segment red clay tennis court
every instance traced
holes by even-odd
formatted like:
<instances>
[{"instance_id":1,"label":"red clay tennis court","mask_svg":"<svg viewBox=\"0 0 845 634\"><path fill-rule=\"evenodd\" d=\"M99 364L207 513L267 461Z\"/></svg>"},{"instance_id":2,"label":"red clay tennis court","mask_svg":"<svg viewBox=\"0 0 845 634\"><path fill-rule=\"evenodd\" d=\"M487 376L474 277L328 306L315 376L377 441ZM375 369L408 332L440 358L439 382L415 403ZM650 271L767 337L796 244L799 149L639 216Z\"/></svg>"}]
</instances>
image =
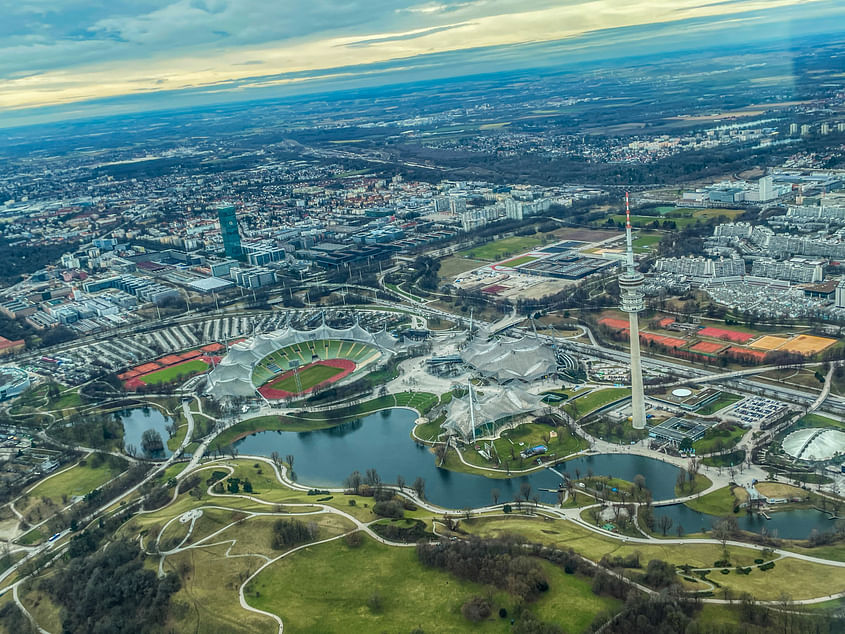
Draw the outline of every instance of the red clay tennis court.
<instances>
[{"instance_id":1,"label":"red clay tennis court","mask_svg":"<svg viewBox=\"0 0 845 634\"><path fill-rule=\"evenodd\" d=\"M716 352L724 348L725 344L715 343L716 342L701 341L690 347L690 349L694 351L703 353L707 354L711 354Z\"/></svg>"},{"instance_id":2,"label":"red clay tennis court","mask_svg":"<svg viewBox=\"0 0 845 634\"><path fill-rule=\"evenodd\" d=\"M760 362L764 361L766 354L765 352L732 346L726 351L729 355L737 359L746 359Z\"/></svg>"},{"instance_id":3,"label":"red clay tennis court","mask_svg":"<svg viewBox=\"0 0 845 634\"><path fill-rule=\"evenodd\" d=\"M615 330L627 329L629 326L628 320L621 319L609 317L606 317L599 320L599 323L608 327Z\"/></svg>"},{"instance_id":4,"label":"red clay tennis court","mask_svg":"<svg viewBox=\"0 0 845 634\"><path fill-rule=\"evenodd\" d=\"M740 343L744 343L752 339L754 335L748 333L712 327L707 327L698 331L697 335L722 339Z\"/></svg>"}]
</instances>

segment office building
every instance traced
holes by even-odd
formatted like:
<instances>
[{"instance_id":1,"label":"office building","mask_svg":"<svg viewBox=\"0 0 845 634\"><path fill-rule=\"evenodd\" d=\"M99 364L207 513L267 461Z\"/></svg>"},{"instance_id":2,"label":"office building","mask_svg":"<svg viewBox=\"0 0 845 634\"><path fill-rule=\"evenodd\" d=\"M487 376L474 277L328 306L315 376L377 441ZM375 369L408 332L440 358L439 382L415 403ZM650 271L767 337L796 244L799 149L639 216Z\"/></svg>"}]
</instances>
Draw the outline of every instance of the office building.
<instances>
[{"instance_id":1,"label":"office building","mask_svg":"<svg viewBox=\"0 0 845 634\"><path fill-rule=\"evenodd\" d=\"M226 203L218 208L218 215L225 254L229 257L237 259L242 257L242 250L235 207Z\"/></svg>"}]
</instances>

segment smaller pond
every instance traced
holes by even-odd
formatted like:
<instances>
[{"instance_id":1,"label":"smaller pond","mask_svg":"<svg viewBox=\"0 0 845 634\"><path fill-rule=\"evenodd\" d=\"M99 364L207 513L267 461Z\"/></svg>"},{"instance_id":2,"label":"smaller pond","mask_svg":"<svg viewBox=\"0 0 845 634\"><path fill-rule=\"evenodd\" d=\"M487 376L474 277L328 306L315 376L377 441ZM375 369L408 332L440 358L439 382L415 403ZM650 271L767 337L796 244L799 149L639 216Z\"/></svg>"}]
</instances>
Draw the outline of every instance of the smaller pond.
<instances>
[{"instance_id":1,"label":"smaller pond","mask_svg":"<svg viewBox=\"0 0 845 634\"><path fill-rule=\"evenodd\" d=\"M836 523L830 519L828 514L812 509L797 509L768 513L770 520L758 514L749 514L743 510L730 516L736 519L740 529L759 534L764 528L769 536L787 539L806 539L814 529L821 533L833 531ZM683 504L672 505L654 508L655 520L664 515L672 518L672 527L666 534L677 535L677 527L682 525L684 533L695 533L710 530L719 517L705 514L693 510Z\"/></svg>"},{"instance_id":2,"label":"smaller pond","mask_svg":"<svg viewBox=\"0 0 845 634\"><path fill-rule=\"evenodd\" d=\"M171 456L172 452L168 449L166 443L169 436L166 428L167 424L172 423L172 418L163 414L157 408L151 407L149 408L135 408L122 410L114 414L122 421L124 432L124 450L131 444L137 451L137 457L142 458L162 459ZM144 432L150 429L157 431L161 437L163 444L163 449L152 454L144 454L142 447L142 437Z\"/></svg>"}]
</instances>

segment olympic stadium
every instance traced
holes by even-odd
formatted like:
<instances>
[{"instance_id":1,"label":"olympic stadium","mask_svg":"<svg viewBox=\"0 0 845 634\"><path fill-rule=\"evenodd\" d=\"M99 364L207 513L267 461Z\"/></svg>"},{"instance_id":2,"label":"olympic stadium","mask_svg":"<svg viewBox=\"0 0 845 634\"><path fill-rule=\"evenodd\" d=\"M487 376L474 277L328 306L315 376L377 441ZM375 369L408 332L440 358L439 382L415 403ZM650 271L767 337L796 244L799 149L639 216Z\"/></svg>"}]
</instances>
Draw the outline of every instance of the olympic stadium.
<instances>
[{"instance_id":1,"label":"olympic stadium","mask_svg":"<svg viewBox=\"0 0 845 634\"><path fill-rule=\"evenodd\" d=\"M374 334L367 331L357 323L349 328L338 329L327 326L324 321L318 328L306 331L288 327L269 333L258 335L232 346L217 366L209 373L206 392L216 399L260 396L267 400L280 400L307 393L319 387L344 380L353 375L359 376L381 366L392 356L405 348L404 344L384 330Z\"/></svg>"}]
</instances>

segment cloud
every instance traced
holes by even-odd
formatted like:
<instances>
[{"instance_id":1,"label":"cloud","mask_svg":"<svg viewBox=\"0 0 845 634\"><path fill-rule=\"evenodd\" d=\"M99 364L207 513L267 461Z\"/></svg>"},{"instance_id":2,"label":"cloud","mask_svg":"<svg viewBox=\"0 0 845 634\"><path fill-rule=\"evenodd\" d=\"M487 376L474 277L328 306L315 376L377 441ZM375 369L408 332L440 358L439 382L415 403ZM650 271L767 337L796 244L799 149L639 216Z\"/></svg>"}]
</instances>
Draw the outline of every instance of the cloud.
<instances>
[{"instance_id":1,"label":"cloud","mask_svg":"<svg viewBox=\"0 0 845 634\"><path fill-rule=\"evenodd\" d=\"M513 46L583 38L588 47L595 37L605 37L605 46L623 30L679 24L698 29L751 14L772 15L779 10L799 9L803 15L842 15L843 8L822 0L740 0L702 4L700 0L645 0L638 2L611 0L581 0L570 2L535 0L529 4L515 0L448 1L421 3L417 0L286 0L280 3L263 0L105 0L49 2L42 0L24 0L5 11L0 36L0 109L21 109L116 97L145 91L176 90L229 86L242 92L245 86L283 85L334 76L349 78L349 68L409 67L409 62L446 54L454 56L477 50L497 51L490 56L500 58ZM460 72L459 61L451 72Z\"/></svg>"}]
</instances>

